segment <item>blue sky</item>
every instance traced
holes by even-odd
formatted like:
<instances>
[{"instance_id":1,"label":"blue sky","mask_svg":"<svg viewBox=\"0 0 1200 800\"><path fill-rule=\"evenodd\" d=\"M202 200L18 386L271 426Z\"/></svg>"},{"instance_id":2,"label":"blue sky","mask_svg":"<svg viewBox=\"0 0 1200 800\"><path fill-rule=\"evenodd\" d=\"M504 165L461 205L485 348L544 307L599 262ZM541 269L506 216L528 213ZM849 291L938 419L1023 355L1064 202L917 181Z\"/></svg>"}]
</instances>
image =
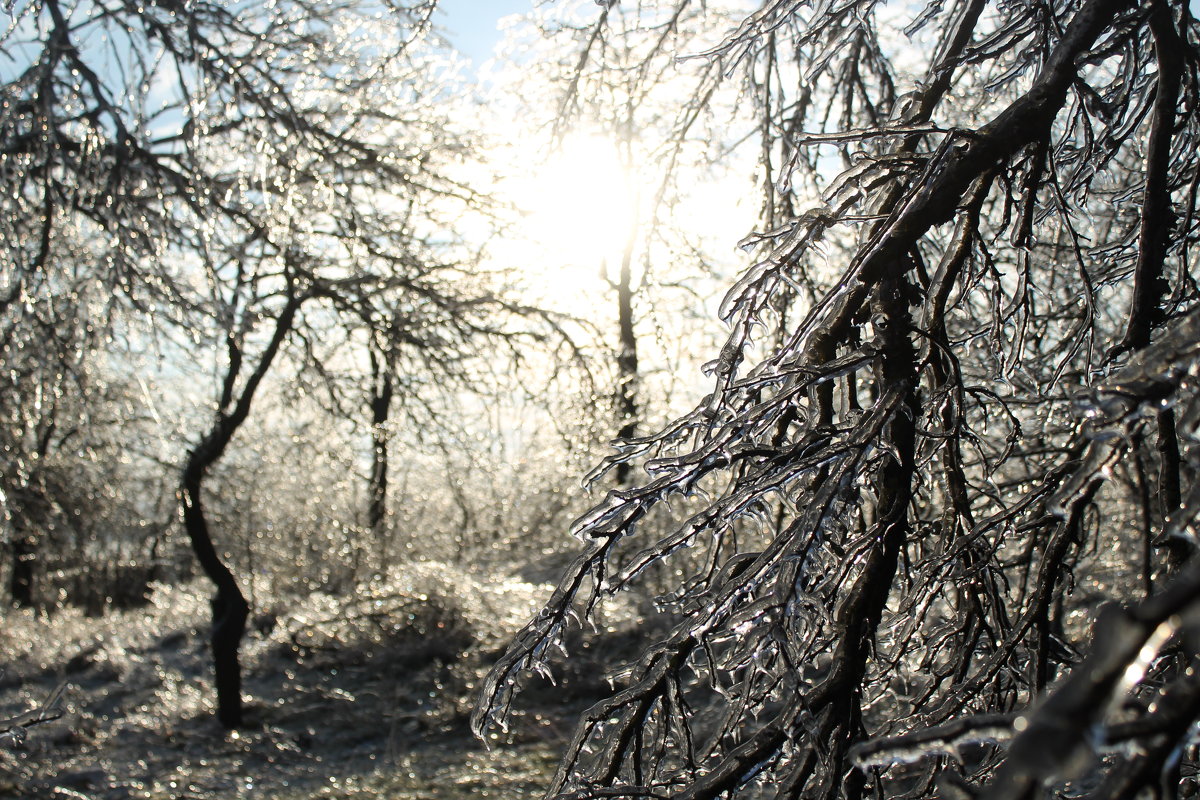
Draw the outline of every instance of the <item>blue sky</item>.
<instances>
[{"instance_id":1,"label":"blue sky","mask_svg":"<svg viewBox=\"0 0 1200 800\"><path fill-rule=\"evenodd\" d=\"M440 0L436 19L454 45L478 65L488 58L499 39L498 22L504 16L515 13L524 13L532 8L533 0Z\"/></svg>"}]
</instances>

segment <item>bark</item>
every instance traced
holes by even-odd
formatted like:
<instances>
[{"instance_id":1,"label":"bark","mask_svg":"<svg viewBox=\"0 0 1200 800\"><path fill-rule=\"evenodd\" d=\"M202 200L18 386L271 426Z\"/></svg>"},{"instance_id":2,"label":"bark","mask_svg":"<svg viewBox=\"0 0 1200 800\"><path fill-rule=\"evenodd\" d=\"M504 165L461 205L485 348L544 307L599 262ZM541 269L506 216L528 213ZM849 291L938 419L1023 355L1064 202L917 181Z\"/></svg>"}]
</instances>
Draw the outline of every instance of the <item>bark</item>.
<instances>
[{"instance_id":1,"label":"bark","mask_svg":"<svg viewBox=\"0 0 1200 800\"><path fill-rule=\"evenodd\" d=\"M637 341L634 329L633 308L634 290L632 284L631 253L627 250L623 258L617 286L619 347L617 356L618 380L617 393L618 437L623 440L631 439L636 435L639 411L637 394L638 372L638 362ZM618 485L624 486L628 483L630 465L622 460L617 466L616 476Z\"/></svg>"},{"instance_id":2,"label":"bark","mask_svg":"<svg viewBox=\"0 0 1200 800\"><path fill-rule=\"evenodd\" d=\"M10 545L12 558L9 580L9 597L13 606L19 608L29 608L35 605L41 545L39 531L48 526L52 507L40 476L29 477L23 486L10 491L11 523L14 535ZM51 448L50 443L54 427L52 423L40 437L35 454L38 463L44 463Z\"/></svg>"},{"instance_id":3,"label":"bark","mask_svg":"<svg viewBox=\"0 0 1200 800\"><path fill-rule=\"evenodd\" d=\"M389 439L388 426L394 390L393 379L389 368L372 353L372 392L369 403L371 415L372 465L369 482L368 525L377 542L382 542L386 528L388 511L387 505L388 482L390 469L389 458Z\"/></svg>"},{"instance_id":4,"label":"bark","mask_svg":"<svg viewBox=\"0 0 1200 800\"><path fill-rule=\"evenodd\" d=\"M10 598L13 605L19 608L32 607L34 599L35 571L35 564L37 560L37 544L34 536L26 534L17 536L12 543L12 560L10 580Z\"/></svg>"},{"instance_id":5,"label":"bark","mask_svg":"<svg viewBox=\"0 0 1200 800\"><path fill-rule=\"evenodd\" d=\"M1174 130L1176 109L1182 85L1185 44L1175 27L1172 10L1164 0L1157 0L1151 8L1150 25L1158 68L1158 77L1146 155L1146 182L1142 203L1138 258L1135 269L1134 293L1127 330L1118 351L1142 349L1149 344L1151 331L1163 322L1161 303L1168 289L1164 268L1173 225L1170 179L1171 144Z\"/></svg>"},{"instance_id":6,"label":"bark","mask_svg":"<svg viewBox=\"0 0 1200 800\"><path fill-rule=\"evenodd\" d=\"M1159 464L1157 495L1160 503L1159 518L1162 532L1167 530L1170 519L1179 512L1183 503L1181 483L1182 455L1180 451L1174 410L1168 408L1157 415L1158 428L1157 449ZM1186 542L1176 539L1167 539L1155 542L1166 551L1166 569L1169 575L1178 572L1189 555L1190 549Z\"/></svg>"},{"instance_id":7,"label":"bark","mask_svg":"<svg viewBox=\"0 0 1200 800\"><path fill-rule=\"evenodd\" d=\"M214 663L214 682L217 698L217 714L219 722L226 728L235 728L242 724L241 680L239 650L249 612L249 606L234 577L215 549L202 504L203 480L209 467L216 461L222 446L211 436L190 453L182 484L182 504L185 530L204 573L214 584L216 591L211 601L212 619L210 641Z\"/></svg>"},{"instance_id":8,"label":"bark","mask_svg":"<svg viewBox=\"0 0 1200 800\"><path fill-rule=\"evenodd\" d=\"M849 674L843 712L836 715L844 720L842 733L835 741L841 785L831 782L830 800L838 796L853 800L862 796L865 786L865 773L847 764L850 749L863 735L863 700L874 641L898 569L900 552L910 537L909 509L912 502L916 455L916 420L921 419L917 395L917 353L911 338L912 322L905 298L910 262L903 271L882 280L873 303L874 310L881 321L879 335L884 344L878 375L880 385L903 387L903 403L887 424L892 456L887 459L879 475L878 519L875 524L879 543L869 559L861 582L862 594L857 599L855 612L847 621L844 634L849 655L847 662Z\"/></svg>"},{"instance_id":9,"label":"bark","mask_svg":"<svg viewBox=\"0 0 1200 800\"><path fill-rule=\"evenodd\" d=\"M212 621L210 640L214 662L214 681L217 697L217 718L223 726L231 729L240 726L243 722L239 652L250 608L234 576L215 547L203 507L203 482L212 466L220 459L236 432L248 417L254 395L293 325L302 298L290 297L276 321L272 337L260 357L257 367L247 379L233 403L235 385L243 355L231 338L229 367L221 397L229 402L218 411L210 431L189 454L182 472L180 495L185 530L201 568L217 589L211 601Z\"/></svg>"}]
</instances>

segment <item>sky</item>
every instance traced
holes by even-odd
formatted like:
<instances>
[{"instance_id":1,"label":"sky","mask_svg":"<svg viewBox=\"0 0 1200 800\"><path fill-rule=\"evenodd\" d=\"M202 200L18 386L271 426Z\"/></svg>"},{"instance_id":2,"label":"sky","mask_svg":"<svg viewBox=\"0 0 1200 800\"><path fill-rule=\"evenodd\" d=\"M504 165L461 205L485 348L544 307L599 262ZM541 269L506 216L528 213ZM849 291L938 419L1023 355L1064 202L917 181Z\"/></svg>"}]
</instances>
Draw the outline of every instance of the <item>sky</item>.
<instances>
[{"instance_id":1,"label":"sky","mask_svg":"<svg viewBox=\"0 0 1200 800\"><path fill-rule=\"evenodd\" d=\"M489 58L495 45L499 42L500 36L497 26L501 18L511 14L527 12L533 7L533 0L439 0L437 20L451 42L477 65L481 64Z\"/></svg>"}]
</instances>

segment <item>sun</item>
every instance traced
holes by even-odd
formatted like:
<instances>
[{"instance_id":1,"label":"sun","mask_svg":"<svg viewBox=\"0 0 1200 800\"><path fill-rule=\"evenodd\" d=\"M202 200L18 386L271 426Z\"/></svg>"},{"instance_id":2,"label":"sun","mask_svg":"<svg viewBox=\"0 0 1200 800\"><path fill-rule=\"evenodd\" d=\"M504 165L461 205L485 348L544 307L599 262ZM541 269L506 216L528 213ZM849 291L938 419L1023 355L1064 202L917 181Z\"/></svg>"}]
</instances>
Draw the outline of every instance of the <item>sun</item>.
<instances>
[{"instance_id":1,"label":"sun","mask_svg":"<svg viewBox=\"0 0 1200 800\"><path fill-rule=\"evenodd\" d=\"M496 194L517 210L517 222L489 248L494 261L518 277L524 297L542 307L590 317L597 321L617 312L612 287L627 260L634 290L640 290L649 263L653 263L654 279L697 278L732 270L740 253L735 246L753 226L757 208L753 183L744 179L728 165L712 164L704 150L684 152L689 171L671 175L667 203L660 198L666 178L661 162L641 140L624 141L598 133L582 132L567 136L550 154L538 151L538 137L513 135L505 158L508 176L497 179Z\"/></svg>"},{"instance_id":2,"label":"sun","mask_svg":"<svg viewBox=\"0 0 1200 800\"><path fill-rule=\"evenodd\" d=\"M631 234L635 232L641 192L633 179L633 166L627 163L612 140L598 136L583 136L570 139L549 159L534 180L529 218L551 254L562 259L612 260L622 253Z\"/></svg>"},{"instance_id":3,"label":"sun","mask_svg":"<svg viewBox=\"0 0 1200 800\"><path fill-rule=\"evenodd\" d=\"M639 209L649 188L638 179L627 150L624 154L613 139L597 135L577 135L566 138L559 148L510 185L510 195L521 216L522 268L531 291L542 300L594 307L602 303L606 290L605 277L616 273L622 259L635 248L638 233Z\"/></svg>"}]
</instances>

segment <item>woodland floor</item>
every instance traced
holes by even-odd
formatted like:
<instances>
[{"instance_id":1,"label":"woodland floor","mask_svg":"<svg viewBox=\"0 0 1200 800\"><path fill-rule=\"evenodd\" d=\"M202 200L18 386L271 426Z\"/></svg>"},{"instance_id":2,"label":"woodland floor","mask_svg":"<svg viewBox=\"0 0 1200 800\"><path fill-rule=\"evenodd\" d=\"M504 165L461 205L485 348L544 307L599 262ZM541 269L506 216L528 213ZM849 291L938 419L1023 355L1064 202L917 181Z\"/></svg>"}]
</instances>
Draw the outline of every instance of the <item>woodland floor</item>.
<instances>
[{"instance_id":1,"label":"woodland floor","mask_svg":"<svg viewBox=\"0 0 1200 800\"><path fill-rule=\"evenodd\" d=\"M509 734L485 747L469 732L468 719L484 674L522 623L551 592L542 577L495 580L442 563L408 565L404 571L338 596L319 594L258 598L243 650L247 723L235 734L222 730L214 720L207 641L208 588L201 583L155 586L149 606L91 616L72 606L46 612L0 610L0 722L32 711L62 689L59 720L30 727L20 747L0 745L0 799L183 800L352 798L385 797L395 800L540 797L580 711L605 692L604 670L635 655L647 624L632 607L611 614L611 622L589 637L574 637L557 685L537 684L523 694ZM1074 647L1086 647L1089 609L1135 579L1137 565L1110 563L1102 546L1077 577L1065 629Z\"/></svg>"},{"instance_id":2,"label":"woodland floor","mask_svg":"<svg viewBox=\"0 0 1200 800\"><path fill-rule=\"evenodd\" d=\"M0 619L0 719L9 719L39 706L62 685L61 719L29 728L22 746L0 748L0 798L86 798L90 800L199 800L203 798L443 798L540 796L570 724L592 689L574 686L536 689L508 739L486 748L469 733L467 719L481 675L544 588L514 582L498 589L476 591L477 607L465 610L409 586L378 587L349 601L323 596L276 604L274 613L256 615L243 651L248 722L236 734L223 731L213 719L209 688L204 587L156 587L152 606L91 617L69 608L51 614L7 611Z\"/></svg>"}]
</instances>

